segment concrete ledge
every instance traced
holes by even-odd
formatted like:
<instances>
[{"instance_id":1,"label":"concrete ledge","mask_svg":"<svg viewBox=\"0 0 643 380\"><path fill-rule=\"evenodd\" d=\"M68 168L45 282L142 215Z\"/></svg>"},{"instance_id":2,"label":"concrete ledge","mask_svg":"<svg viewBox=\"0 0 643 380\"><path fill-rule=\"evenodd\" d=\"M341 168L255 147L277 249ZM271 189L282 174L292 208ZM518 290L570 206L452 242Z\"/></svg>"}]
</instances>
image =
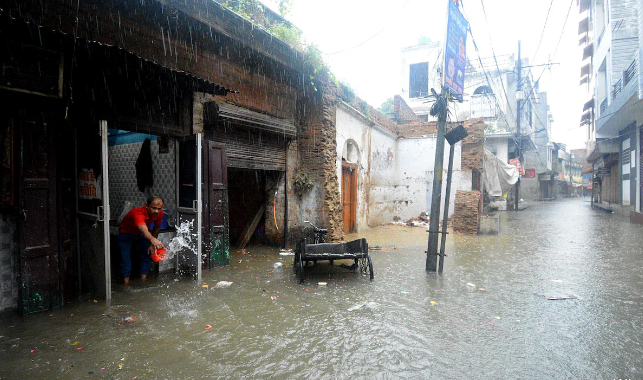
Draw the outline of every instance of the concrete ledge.
<instances>
[{"instance_id":1,"label":"concrete ledge","mask_svg":"<svg viewBox=\"0 0 643 380\"><path fill-rule=\"evenodd\" d=\"M601 203L594 203L592 207L597 210L602 212L611 213L613 212L612 207L609 205Z\"/></svg>"},{"instance_id":2,"label":"concrete ledge","mask_svg":"<svg viewBox=\"0 0 643 380\"><path fill-rule=\"evenodd\" d=\"M500 230L500 223L499 214L493 215L481 215L478 230L478 234L483 235L498 235Z\"/></svg>"}]
</instances>

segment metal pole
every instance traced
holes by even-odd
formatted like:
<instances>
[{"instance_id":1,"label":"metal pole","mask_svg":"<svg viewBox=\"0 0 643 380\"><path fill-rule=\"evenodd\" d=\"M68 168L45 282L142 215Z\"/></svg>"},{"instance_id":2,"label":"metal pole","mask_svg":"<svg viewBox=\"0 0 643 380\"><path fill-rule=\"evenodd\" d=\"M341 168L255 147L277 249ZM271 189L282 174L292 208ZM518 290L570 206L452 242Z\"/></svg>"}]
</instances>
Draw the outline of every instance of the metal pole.
<instances>
[{"instance_id":1,"label":"metal pole","mask_svg":"<svg viewBox=\"0 0 643 380\"><path fill-rule=\"evenodd\" d=\"M517 127L516 140L517 157L521 163L522 162L521 131L521 99L517 96L517 108L516 129ZM518 43L518 50L517 73L517 95L521 92L522 87L521 80L522 80L521 75L522 66L521 63L521 45L519 40ZM515 189L515 198L514 211L519 211L520 187L521 182L519 178L516 184Z\"/></svg>"},{"instance_id":2,"label":"metal pole","mask_svg":"<svg viewBox=\"0 0 643 380\"><path fill-rule=\"evenodd\" d=\"M443 88L441 94L436 97L436 103L443 102L443 107L439 108L438 118L436 149L434 167L434 174L432 190L432 198L430 214L430 221L428 245L426 265L426 271L436 272L439 225L442 180L443 162L447 111L448 103L445 97L445 92Z\"/></svg>"},{"instance_id":3,"label":"metal pole","mask_svg":"<svg viewBox=\"0 0 643 380\"><path fill-rule=\"evenodd\" d=\"M444 210L442 227L442 231L440 249L439 260L438 273L442 273L445 254L445 246L447 231L448 216L450 196L451 184L452 180L453 166L454 150L455 144L451 144L450 147L448 168Z\"/></svg>"}]
</instances>

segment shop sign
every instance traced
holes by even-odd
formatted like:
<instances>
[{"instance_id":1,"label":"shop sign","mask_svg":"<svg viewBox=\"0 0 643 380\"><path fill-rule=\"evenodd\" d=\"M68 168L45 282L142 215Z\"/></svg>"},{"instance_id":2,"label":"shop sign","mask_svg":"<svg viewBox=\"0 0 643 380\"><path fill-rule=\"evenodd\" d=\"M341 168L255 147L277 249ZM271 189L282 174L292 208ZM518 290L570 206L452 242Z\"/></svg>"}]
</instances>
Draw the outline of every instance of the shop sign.
<instances>
[{"instance_id":1,"label":"shop sign","mask_svg":"<svg viewBox=\"0 0 643 380\"><path fill-rule=\"evenodd\" d=\"M463 95L466 60L466 43L468 23L458 8L458 2L455 0L449 0L448 11L447 27L446 46L444 54L444 58L443 83L453 94L461 96Z\"/></svg>"},{"instance_id":2,"label":"shop sign","mask_svg":"<svg viewBox=\"0 0 643 380\"><path fill-rule=\"evenodd\" d=\"M95 175L93 169L82 169L80 174L79 183L79 198L91 200L92 199L102 199L102 197L99 180Z\"/></svg>"},{"instance_id":3,"label":"shop sign","mask_svg":"<svg viewBox=\"0 0 643 380\"><path fill-rule=\"evenodd\" d=\"M535 178L536 176L536 170L534 169L526 169L525 172L525 178Z\"/></svg>"},{"instance_id":4,"label":"shop sign","mask_svg":"<svg viewBox=\"0 0 643 380\"><path fill-rule=\"evenodd\" d=\"M610 168L606 167L602 167L597 170L597 176L600 177L610 177Z\"/></svg>"},{"instance_id":5,"label":"shop sign","mask_svg":"<svg viewBox=\"0 0 643 380\"><path fill-rule=\"evenodd\" d=\"M514 159L509 159L509 164L515 166L517 169L518 167L519 173L520 175L524 175L525 173L524 167L523 166L519 159L520 158L512 158Z\"/></svg>"}]
</instances>

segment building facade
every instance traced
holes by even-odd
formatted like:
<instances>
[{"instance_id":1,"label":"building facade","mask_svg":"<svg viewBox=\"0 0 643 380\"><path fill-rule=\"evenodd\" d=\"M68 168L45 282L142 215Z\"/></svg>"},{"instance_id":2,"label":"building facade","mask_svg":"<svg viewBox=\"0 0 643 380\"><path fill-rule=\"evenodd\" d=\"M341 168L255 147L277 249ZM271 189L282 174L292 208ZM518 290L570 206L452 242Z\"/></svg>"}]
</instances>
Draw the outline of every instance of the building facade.
<instances>
[{"instance_id":1,"label":"building facade","mask_svg":"<svg viewBox=\"0 0 643 380\"><path fill-rule=\"evenodd\" d=\"M640 101L643 87L641 80L641 27L643 23L643 3L637 0L612 1L602 0L585 0L578 3L581 16L579 27L580 42L583 48L583 61L581 69L581 84L587 88L588 98L583 109L581 124L586 126L588 140L587 147L587 159L593 166L592 202L600 206L604 204L615 205L614 209L628 215L633 211L641 213L641 127L643 123L643 105Z\"/></svg>"}]
</instances>

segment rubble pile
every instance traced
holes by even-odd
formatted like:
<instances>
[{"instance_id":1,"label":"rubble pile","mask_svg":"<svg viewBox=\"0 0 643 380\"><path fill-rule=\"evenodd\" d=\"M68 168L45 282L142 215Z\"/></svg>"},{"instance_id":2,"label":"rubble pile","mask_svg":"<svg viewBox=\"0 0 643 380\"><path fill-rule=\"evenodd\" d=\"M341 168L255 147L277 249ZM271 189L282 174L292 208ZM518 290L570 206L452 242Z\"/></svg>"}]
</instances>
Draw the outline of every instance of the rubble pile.
<instances>
[{"instance_id":1,"label":"rubble pile","mask_svg":"<svg viewBox=\"0 0 643 380\"><path fill-rule=\"evenodd\" d=\"M462 191L460 190L456 192L454 213L452 217L452 226L455 233L466 234L476 234L477 232L479 219L479 211L480 193L477 191Z\"/></svg>"}]
</instances>

